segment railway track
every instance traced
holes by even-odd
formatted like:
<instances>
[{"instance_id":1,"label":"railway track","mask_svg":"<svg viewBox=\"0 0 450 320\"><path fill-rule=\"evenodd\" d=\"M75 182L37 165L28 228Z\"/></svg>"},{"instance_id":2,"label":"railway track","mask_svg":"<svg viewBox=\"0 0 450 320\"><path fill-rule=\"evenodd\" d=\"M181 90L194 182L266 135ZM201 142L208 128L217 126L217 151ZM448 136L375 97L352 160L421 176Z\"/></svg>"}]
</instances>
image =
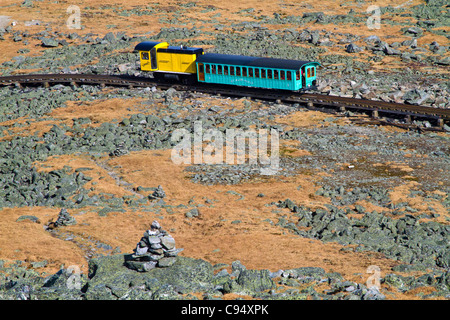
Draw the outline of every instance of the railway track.
<instances>
[{"instance_id":1,"label":"railway track","mask_svg":"<svg viewBox=\"0 0 450 320\"><path fill-rule=\"evenodd\" d=\"M192 91L225 96L244 97L290 103L298 103L314 110L341 112L349 111L368 114L372 117L372 123L385 124L406 128L411 128L421 130L444 131L444 124L450 123L450 110L420 106L380 101L359 99L310 93L296 93L279 90L270 90L222 85L202 84L193 84L187 85L183 84L158 81L152 78L120 75L72 74L31 74L0 77L0 86L14 85L19 87L30 85L48 86L56 84L74 85L81 85L122 86L130 88L156 86L161 89L167 89L172 87L179 91ZM419 127L412 121L417 119L428 121L429 126Z\"/></svg>"}]
</instances>

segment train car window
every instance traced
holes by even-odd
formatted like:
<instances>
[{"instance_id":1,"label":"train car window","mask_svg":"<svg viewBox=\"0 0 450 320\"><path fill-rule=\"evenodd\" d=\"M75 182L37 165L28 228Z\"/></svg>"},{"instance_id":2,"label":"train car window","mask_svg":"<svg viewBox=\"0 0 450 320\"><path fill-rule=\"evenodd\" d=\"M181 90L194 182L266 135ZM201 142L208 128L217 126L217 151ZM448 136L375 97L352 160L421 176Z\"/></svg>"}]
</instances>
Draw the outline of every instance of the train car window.
<instances>
[{"instance_id":1,"label":"train car window","mask_svg":"<svg viewBox=\"0 0 450 320\"><path fill-rule=\"evenodd\" d=\"M230 75L233 76L235 75L235 67L231 66L230 67Z\"/></svg>"},{"instance_id":2,"label":"train car window","mask_svg":"<svg viewBox=\"0 0 450 320\"><path fill-rule=\"evenodd\" d=\"M307 76L308 78L311 77L311 70L309 67L307 70Z\"/></svg>"},{"instance_id":3,"label":"train car window","mask_svg":"<svg viewBox=\"0 0 450 320\"><path fill-rule=\"evenodd\" d=\"M229 73L229 67L228 66L224 66L224 75L228 75Z\"/></svg>"},{"instance_id":4,"label":"train car window","mask_svg":"<svg viewBox=\"0 0 450 320\"><path fill-rule=\"evenodd\" d=\"M247 68L243 67L242 70L242 76L247 77Z\"/></svg>"},{"instance_id":5,"label":"train car window","mask_svg":"<svg viewBox=\"0 0 450 320\"><path fill-rule=\"evenodd\" d=\"M249 77L253 77L253 70L254 72L253 68L249 68L248 71L249 69Z\"/></svg>"},{"instance_id":6,"label":"train car window","mask_svg":"<svg viewBox=\"0 0 450 320\"><path fill-rule=\"evenodd\" d=\"M149 53L147 52L141 52L141 59L144 60L149 60Z\"/></svg>"},{"instance_id":7,"label":"train car window","mask_svg":"<svg viewBox=\"0 0 450 320\"><path fill-rule=\"evenodd\" d=\"M300 72L298 69L296 72L296 80L300 80Z\"/></svg>"},{"instance_id":8,"label":"train car window","mask_svg":"<svg viewBox=\"0 0 450 320\"><path fill-rule=\"evenodd\" d=\"M255 69L255 77L259 78L260 76L260 69Z\"/></svg>"},{"instance_id":9,"label":"train car window","mask_svg":"<svg viewBox=\"0 0 450 320\"><path fill-rule=\"evenodd\" d=\"M278 70L274 70L273 75L275 76L273 78L277 80L278 78L279 80L279 77Z\"/></svg>"},{"instance_id":10,"label":"train car window","mask_svg":"<svg viewBox=\"0 0 450 320\"><path fill-rule=\"evenodd\" d=\"M273 78L272 74L272 70L267 70L267 76L270 80L271 79Z\"/></svg>"},{"instance_id":11,"label":"train car window","mask_svg":"<svg viewBox=\"0 0 450 320\"><path fill-rule=\"evenodd\" d=\"M213 65L211 67L211 72L212 74L216 74L216 67L217 66Z\"/></svg>"},{"instance_id":12,"label":"train car window","mask_svg":"<svg viewBox=\"0 0 450 320\"><path fill-rule=\"evenodd\" d=\"M266 70L265 69L261 69L261 78L266 78Z\"/></svg>"},{"instance_id":13,"label":"train car window","mask_svg":"<svg viewBox=\"0 0 450 320\"><path fill-rule=\"evenodd\" d=\"M315 68L312 68L312 77L316 76L315 75Z\"/></svg>"},{"instance_id":14,"label":"train car window","mask_svg":"<svg viewBox=\"0 0 450 320\"><path fill-rule=\"evenodd\" d=\"M280 73L280 78L281 80L285 80L285 71L281 70Z\"/></svg>"},{"instance_id":15,"label":"train car window","mask_svg":"<svg viewBox=\"0 0 450 320\"><path fill-rule=\"evenodd\" d=\"M208 74L210 73L210 65L205 65L205 73Z\"/></svg>"},{"instance_id":16,"label":"train car window","mask_svg":"<svg viewBox=\"0 0 450 320\"><path fill-rule=\"evenodd\" d=\"M292 75L291 71L287 71L286 75L288 76L286 77L288 81L291 81L292 79Z\"/></svg>"},{"instance_id":17,"label":"train car window","mask_svg":"<svg viewBox=\"0 0 450 320\"><path fill-rule=\"evenodd\" d=\"M220 76L223 72L222 71L222 66L220 65L218 66L217 67L217 72Z\"/></svg>"},{"instance_id":18,"label":"train car window","mask_svg":"<svg viewBox=\"0 0 450 320\"><path fill-rule=\"evenodd\" d=\"M240 67L236 67L236 76L239 76L240 78L241 74L241 68Z\"/></svg>"}]
</instances>

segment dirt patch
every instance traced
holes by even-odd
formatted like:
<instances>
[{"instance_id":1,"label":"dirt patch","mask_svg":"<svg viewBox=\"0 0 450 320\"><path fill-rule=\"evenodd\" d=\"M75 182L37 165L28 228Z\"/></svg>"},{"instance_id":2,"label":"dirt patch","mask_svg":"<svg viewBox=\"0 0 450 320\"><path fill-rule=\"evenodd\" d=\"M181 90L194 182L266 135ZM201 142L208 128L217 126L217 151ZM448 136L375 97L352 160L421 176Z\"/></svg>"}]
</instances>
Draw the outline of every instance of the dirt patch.
<instances>
[{"instance_id":1,"label":"dirt patch","mask_svg":"<svg viewBox=\"0 0 450 320\"><path fill-rule=\"evenodd\" d=\"M288 198L295 199L298 204L317 205L318 196L312 196L317 189L306 176L298 176L280 181L261 184L248 183L230 186L206 186L193 183L187 179L182 166L173 164L170 158L170 151L159 150L139 152L108 161L110 166L121 166L120 173L135 186L154 187L161 183L167 196L166 203L172 205L185 204L192 200L199 205L200 218L189 220L184 217L185 209L159 221L167 228L173 229L172 234L177 240L177 245L186 249L182 254L207 260L213 263L230 263L234 260L239 260L250 268L267 268L273 271L285 268L293 268L300 265L311 266L320 266L328 270L332 269L350 276L355 272L363 272L369 263L376 261L362 257L366 254L355 254L356 261L338 251L343 247L335 244L326 244L292 235L265 221L267 219L277 222L278 218L290 213L285 210L274 214L273 209L266 204ZM144 224L139 229L144 230L151 222L152 217ZM265 197L257 197L262 192ZM385 264L393 264L386 259ZM211 201L215 204L208 206Z\"/></svg>"},{"instance_id":2,"label":"dirt patch","mask_svg":"<svg viewBox=\"0 0 450 320\"><path fill-rule=\"evenodd\" d=\"M76 225L63 227L74 234L97 239L114 247L119 247L124 252L132 252L143 233L156 218L174 237L178 247L185 249L180 255L203 259L213 263L228 263L239 260L249 269L267 269L274 271L302 266L320 266L329 272L333 271L341 273L345 278L365 281L365 271L369 265L375 264L387 271L396 263L367 253L341 252L341 245L298 237L274 225L280 217L291 216L289 210L265 206L270 203L289 197L304 205L319 205L317 196L311 197L316 188L307 178L299 176L282 181L264 184L246 184L230 186L206 186L193 183L184 176L183 167L171 162L169 150L138 152L110 160L107 165L114 168L134 186L153 187L161 183L167 196L166 203L174 208L172 214L163 211L156 213L137 209L124 212L110 212L107 217L98 216L96 207L68 210L77 221ZM70 242L54 238L43 229L43 224L56 218L59 210L54 208L12 208L3 210L0 225L2 232L2 256L12 260L37 261L46 259L50 262L45 271L57 271L59 264L83 266L82 271L87 273L87 261L81 249ZM127 193L90 160L71 156L51 157L39 170L49 171L69 166L73 169L91 167L87 175L94 177L96 191L110 192L119 195ZM198 218L186 218L185 214L189 209L175 207L180 204L188 205L189 201L197 206L199 213ZM39 224L28 221L16 222L18 216L35 215L43 223ZM264 197L257 196L264 192Z\"/></svg>"},{"instance_id":3,"label":"dirt patch","mask_svg":"<svg viewBox=\"0 0 450 320\"><path fill-rule=\"evenodd\" d=\"M328 126L332 123L339 125L343 124L347 124L350 122L348 118L338 117L334 115L321 112L308 110L309 111L300 111L292 113L287 116L276 116L275 122L287 125L286 131L298 127L319 126L323 127Z\"/></svg>"},{"instance_id":4,"label":"dirt patch","mask_svg":"<svg viewBox=\"0 0 450 320\"><path fill-rule=\"evenodd\" d=\"M92 102L85 102L67 101L67 107L58 108L53 110L49 115L51 117L63 120L71 120L77 118L89 118L94 123L100 124L106 122L118 122L123 118L128 117L132 114L139 113L139 110L136 110L140 103L143 99L134 98L126 99L113 98L113 99L104 100Z\"/></svg>"},{"instance_id":5,"label":"dirt patch","mask_svg":"<svg viewBox=\"0 0 450 320\"><path fill-rule=\"evenodd\" d=\"M84 257L83 252L76 247L73 243L52 237L48 232L44 230L44 224L58 215L59 209L55 208L39 207L26 207L24 208L4 208L0 211L2 218L0 221L0 241L1 245L0 250L0 254L3 260L7 262L12 262L19 260L29 263L47 260L48 263L46 267L37 269L39 272L43 271L51 273L58 271L62 263L67 267L71 265L83 266L83 270L87 270L87 262ZM17 219L23 215L31 215L37 217L41 223L36 223L29 220L23 220L18 222Z\"/></svg>"}]
</instances>

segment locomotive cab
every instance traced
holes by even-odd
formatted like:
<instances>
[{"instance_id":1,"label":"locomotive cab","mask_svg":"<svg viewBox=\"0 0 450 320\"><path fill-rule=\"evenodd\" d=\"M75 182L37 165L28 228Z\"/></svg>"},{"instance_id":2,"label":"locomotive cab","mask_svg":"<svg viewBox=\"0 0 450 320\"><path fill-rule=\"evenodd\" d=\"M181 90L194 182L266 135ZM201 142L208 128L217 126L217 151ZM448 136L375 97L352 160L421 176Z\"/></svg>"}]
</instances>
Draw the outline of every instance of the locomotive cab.
<instances>
[{"instance_id":1,"label":"locomotive cab","mask_svg":"<svg viewBox=\"0 0 450 320\"><path fill-rule=\"evenodd\" d=\"M194 77L196 73L196 67L195 63L197 56L204 54L202 48L191 48L180 46L169 46L167 42L161 42L145 41L138 44L134 49L139 52L141 71L152 71L154 77L156 77L183 81Z\"/></svg>"},{"instance_id":2,"label":"locomotive cab","mask_svg":"<svg viewBox=\"0 0 450 320\"><path fill-rule=\"evenodd\" d=\"M166 42L158 42L146 41L138 44L135 48L135 50L139 51L141 70L144 71L157 71L159 68L158 63L157 50L160 48L166 48L170 45Z\"/></svg>"}]
</instances>

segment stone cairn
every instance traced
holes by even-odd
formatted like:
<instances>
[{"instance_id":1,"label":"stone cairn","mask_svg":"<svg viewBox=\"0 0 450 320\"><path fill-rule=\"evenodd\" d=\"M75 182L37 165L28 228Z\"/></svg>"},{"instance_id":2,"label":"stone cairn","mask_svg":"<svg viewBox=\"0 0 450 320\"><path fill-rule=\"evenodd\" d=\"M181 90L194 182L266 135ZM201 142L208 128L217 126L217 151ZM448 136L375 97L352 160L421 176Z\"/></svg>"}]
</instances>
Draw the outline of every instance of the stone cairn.
<instances>
[{"instance_id":1,"label":"stone cairn","mask_svg":"<svg viewBox=\"0 0 450 320\"><path fill-rule=\"evenodd\" d=\"M154 191L151 195L150 195L147 197L151 200L157 200L165 198L166 195L161 185L159 185Z\"/></svg>"},{"instance_id":2,"label":"stone cairn","mask_svg":"<svg viewBox=\"0 0 450 320\"><path fill-rule=\"evenodd\" d=\"M165 230L162 230L160 225L157 221L153 221L149 230L146 231L138 243L132 255L125 261L125 265L129 268L138 271L145 272L157 267L163 268L171 266L176 262L176 258L179 252L184 250L175 248L175 241L173 237L168 234Z\"/></svg>"},{"instance_id":3,"label":"stone cairn","mask_svg":"<svg viewBox=\"0 0 450 320\"><path fill-rule=\"evenodd\" d=\"M60 210L58 217L55 223L56 227L61 226L73 225L76 224L76 221L74 217L70 216L69 212L67 211L68 210L64 208Z\"/></svg>"},{"instance_id":4,"label":"stone cairn","mask_svg":"<svg viewBox=\"0 0 450 320\"><path fill-rule=\"evenodd\" d=\"M62 208L64 209L61 209L55 222L49 222L47 226L43 227L47 230L51 230L61 226L75 225L77 223L76 222L75 218L71 216L67 210L68 209Z\"/></svg>"}]
</instances>

